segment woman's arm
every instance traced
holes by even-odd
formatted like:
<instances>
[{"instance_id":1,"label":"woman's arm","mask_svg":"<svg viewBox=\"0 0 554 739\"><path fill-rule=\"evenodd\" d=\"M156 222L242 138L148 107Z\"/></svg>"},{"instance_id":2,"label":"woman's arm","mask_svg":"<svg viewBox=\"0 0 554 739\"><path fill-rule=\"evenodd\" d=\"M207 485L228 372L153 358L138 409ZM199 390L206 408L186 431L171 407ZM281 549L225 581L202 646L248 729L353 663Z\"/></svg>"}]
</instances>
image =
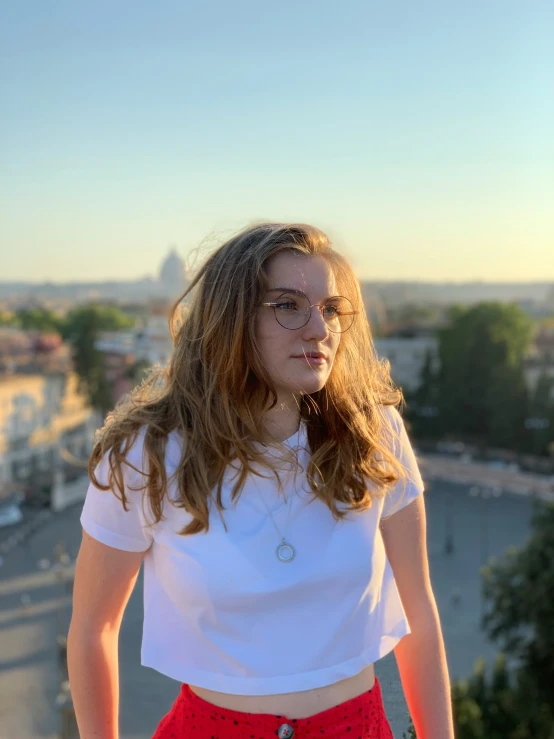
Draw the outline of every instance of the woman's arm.
<instances>
[{"instance_id":1,"label":"woman's arm","mask_svg":"<svg viewBox=\"0 0 554 739\"><path fill-rule=\"evenodd\" d=\"M445 651L439 617L430 581L426 542L426 516L423 495L413 501L381 523L380 527L387 555L393 571L401 599L411 630L399 643L394 651L407 704L419 739L454 739L450 684Z\"/></svg>"},{"instance_id":2,"label":"woman's arm","mask_svg":"<svg viewBox=\"0 0 554 739\"><path fill-rule=\"evenodd\" d=\"M76 564L72 616L68 637L67 652L69 676L72 698L81 739L118 739L119 685L118 654L119 631L124 611L137 579L144 553L119 550L101 543L83 531L83 537Z\"/></svg>"}]
</instances>

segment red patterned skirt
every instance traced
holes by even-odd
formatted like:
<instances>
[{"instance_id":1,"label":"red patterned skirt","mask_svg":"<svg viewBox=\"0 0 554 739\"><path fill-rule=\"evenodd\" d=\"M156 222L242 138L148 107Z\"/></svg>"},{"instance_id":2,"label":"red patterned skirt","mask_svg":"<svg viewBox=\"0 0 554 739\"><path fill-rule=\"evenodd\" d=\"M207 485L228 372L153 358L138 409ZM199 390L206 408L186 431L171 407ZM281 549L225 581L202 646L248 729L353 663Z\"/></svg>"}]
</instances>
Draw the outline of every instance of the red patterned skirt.
<instances>
[{"instance_id":1,"label":"red patterned skirt","mask_svg":"<svg viewBox=\"0 0 554 739\"><path fill-rule=\"evenodd\" d=\"M170 711L161 720L152 739L270 739L340 739L394 739L384 708L380 684L376 676L373 688L356 697L307 718L292 719L282 715L247 713L218 707L199 697L184 683Z\"/></svg>"}]
</instances>

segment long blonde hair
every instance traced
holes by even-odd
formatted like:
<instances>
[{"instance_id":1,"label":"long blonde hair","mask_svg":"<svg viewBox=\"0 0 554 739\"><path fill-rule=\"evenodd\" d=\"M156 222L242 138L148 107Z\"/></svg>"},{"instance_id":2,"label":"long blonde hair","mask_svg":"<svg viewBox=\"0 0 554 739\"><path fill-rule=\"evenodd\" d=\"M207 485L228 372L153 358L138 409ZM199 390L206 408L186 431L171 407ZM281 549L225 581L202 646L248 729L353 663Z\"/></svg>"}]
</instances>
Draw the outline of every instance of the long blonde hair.
<instances>
[{"instance_id":1,"label":"long blonde hair","mask_svg":"<svg viewBox=\"0 0 554 739\"><path fill-rule=\"evenodd\" d=\"M254 331L256 312L267 286L266 262L279 252L291 250L300 255L324 257L332 267L340 294L349 297L358 313L350 329L342 334L330 375L322 390L299 397L300 415L305 424L311 457L306 473L313 494L326 503L337 521L351 510L363 510L406 474L392 451L391 440L397 436L385 407L403 403L402 392L391 382L389 361L377 358L357 279L346 259L335 251L325 233L308 224L263 223L251 225L222 244L202 265L184 294L174 305L168 321L175 349L166 368L152 370L144 381L116 404L96 438L87 469L92 482L103 490L117 488L127 511L121 464L141 429L145 427L144 450L148 463L145 486L155 524L163 519L162 508L168 485L164 454L169 433L176 430L183 436L182 455L175 475L180 498L175 502L193 517L180 534L189 535L209 530L209 501L214 492L219 514L224 510L221 497L223 475L230 461L237 459L242 470L232 490L232 501L240 495L254 459L275 472L274 464L260 456L258 442L264 438L263 413L277 403L277 394L262 362ZM95 467L108 452L110 471L108 486L101 485L95 476ZM185 311L181 311L184 298L190 299ZM339 511L337 501L349 506Z\"/></svg>"}]
</instances>

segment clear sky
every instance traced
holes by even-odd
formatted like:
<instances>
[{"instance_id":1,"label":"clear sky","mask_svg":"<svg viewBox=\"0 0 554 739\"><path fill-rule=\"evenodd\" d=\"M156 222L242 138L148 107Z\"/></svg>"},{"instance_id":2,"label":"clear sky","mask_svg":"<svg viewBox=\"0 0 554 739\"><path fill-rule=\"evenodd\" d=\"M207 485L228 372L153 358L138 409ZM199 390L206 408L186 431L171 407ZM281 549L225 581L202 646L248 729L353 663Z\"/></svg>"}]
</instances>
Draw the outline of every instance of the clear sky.
<instances>
[{"instance_id":1,"label":"clear sky","mask_svg":"<svg viewBox=\"0 0 554 739\"><path fill-rule=\"evenodd\" d=\"M145 1L16 0L0 9L0 147L0 208L1 280L59 281L133 278L156 273L171 243L184 256L206 238L212 246L255 219L311 222L326 231L364 279L481 280L554 280L554 4L549 0L469 0L462 2L343 0L210 0Z\"/></svg>"}]
</instances>

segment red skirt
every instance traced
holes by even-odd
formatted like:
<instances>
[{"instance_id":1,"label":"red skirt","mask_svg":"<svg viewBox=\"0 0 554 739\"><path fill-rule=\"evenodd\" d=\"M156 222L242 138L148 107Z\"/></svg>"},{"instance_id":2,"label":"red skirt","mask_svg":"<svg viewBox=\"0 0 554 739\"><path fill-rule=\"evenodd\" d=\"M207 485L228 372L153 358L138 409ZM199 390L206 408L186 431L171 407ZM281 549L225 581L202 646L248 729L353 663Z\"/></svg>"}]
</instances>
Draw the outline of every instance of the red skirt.
<instances>
[{"instance_id":1,"label":"red skirt","mask_svg":"<svg viewBox=\"0 0 554 739\"><path fill-rule=\"evenodd\" d=\"M319 739L323 737L330 739L394 739L384 708L379 681L376 676L373 688L356 697L307 718L293 719L284 715L262 714L235 711L216 706L198 696L184 683L170 711L161 720L152 739L270 739Z\"/></svg>"}]
</instances>

